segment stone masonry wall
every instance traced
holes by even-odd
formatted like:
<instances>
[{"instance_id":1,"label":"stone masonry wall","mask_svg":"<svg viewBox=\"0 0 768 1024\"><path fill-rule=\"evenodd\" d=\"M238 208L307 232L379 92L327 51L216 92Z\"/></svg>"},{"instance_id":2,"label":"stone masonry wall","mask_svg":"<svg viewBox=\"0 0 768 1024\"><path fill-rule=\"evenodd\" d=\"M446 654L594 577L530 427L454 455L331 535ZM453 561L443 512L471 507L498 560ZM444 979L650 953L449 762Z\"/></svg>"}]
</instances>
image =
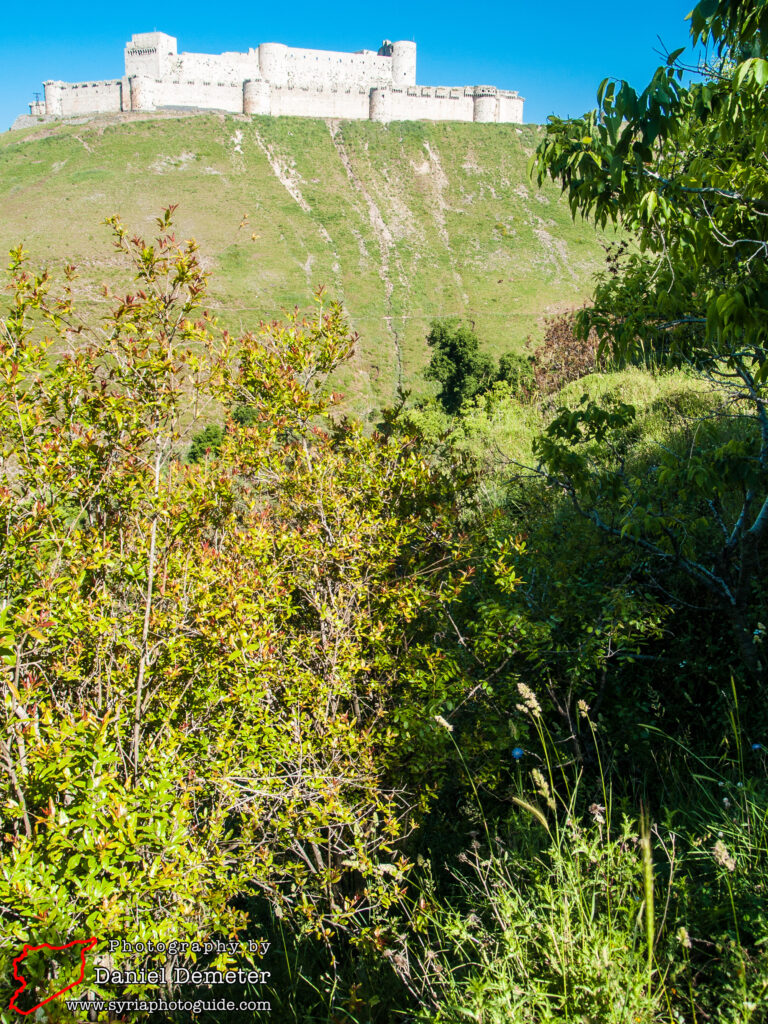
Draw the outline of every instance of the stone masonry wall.
<instances>
[{"instance_id":1,"label":"stone masonry wall","mask_svg":"<svg viewBox=\"0 0 768 1024\"><path fill-rule=\"evenodd\" d=\"M122 81L118 79L102 81L75 83L68 83L51 81L44 83L45 93L45 114L61 116L75 115L83 113L98 113L122 110Z\"/></svg>"},{"instance_id":2,"label":"stone masonry wall","mask_svg":"<svg viewBox=\"0 0 768 1024\"><path fill-rule=\"evenodd\" d=\"M265 43L244 53L230 52L219 54L177 53L177 39L162 32L135 34L125 48L125 77L114 80L82 83L46 82L44 112L46 117L177 107L212 109L234 112L376 120L435 120L522 123L523 100L517 93L498 90L492 86L432 87L416 86L416 43L386 41L378 51L364 50L354 53L293 48L277 43ZM42 116L43 105L30 104L30 112Z\"/></svg>"},{"instance_id":3,"label":"stone masonry wall","mask_svg":"<svg viewBox=\"0 0 768 1024\"><path fill-rule=\"evenodd\" d=\"M369 119L369 90L362 88L338 89L318 91L298 88L273 88L271 90L271 103L270 112L274 115L321 117L328 117L344 119Z\"/></svg>"},{"instance_id":4,"label":"stone masonry wall","mask_svg":"<svg viewBox=\"0 0 768 1024\"><path fill-rule=\"evenodd\" d=\"M286 49L279 70L277 79L262 71L263 77L276 86L313 89L319 85L327 89L363 89L367 92L374 86L392 84L392 58L378 55L374 52L358 54L302 49Z\"/></svg>"}]
</instances>

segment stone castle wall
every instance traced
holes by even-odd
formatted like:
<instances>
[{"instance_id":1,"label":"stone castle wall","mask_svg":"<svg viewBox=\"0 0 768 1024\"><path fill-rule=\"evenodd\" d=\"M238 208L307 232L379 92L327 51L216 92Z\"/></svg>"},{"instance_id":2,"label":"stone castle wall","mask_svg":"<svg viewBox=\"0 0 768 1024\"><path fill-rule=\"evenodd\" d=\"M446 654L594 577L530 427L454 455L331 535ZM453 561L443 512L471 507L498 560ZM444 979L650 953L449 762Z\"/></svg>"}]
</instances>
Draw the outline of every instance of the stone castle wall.
<instances>
[{"instance_id":1,"label":"stone castle wall","mask_svg":"<svg viewBox=\"0 0 768 1024\"><path fill-rule=\"evenodd\" d=\"M265 43L244 53L233 52L218 54L178 53L176 39L161 32L135 34L125 48L125 75L120 79L81 83L45 82L45 102L30 103L30 115L61 117L91 113L152 110L178 107L222 110L235 113L367 119L382 122L393 120L441 120L522 123L523 100L518 94L488 86L454 87L416 86L416 43L405 41L385 42L378 51L364 50L354 53L292 48L276 43Z\"/></svg>"}]
</instances>

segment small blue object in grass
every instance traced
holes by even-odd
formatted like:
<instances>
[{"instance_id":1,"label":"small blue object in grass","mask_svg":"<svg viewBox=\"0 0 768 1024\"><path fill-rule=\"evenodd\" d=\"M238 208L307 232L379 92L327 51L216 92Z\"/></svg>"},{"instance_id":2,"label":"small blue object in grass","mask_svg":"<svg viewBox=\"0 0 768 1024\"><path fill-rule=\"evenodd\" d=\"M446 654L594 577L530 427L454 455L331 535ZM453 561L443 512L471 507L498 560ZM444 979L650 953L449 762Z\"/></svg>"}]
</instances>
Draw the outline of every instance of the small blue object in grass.
<instances>
[{"instance_id":1,"label":"small blue object in grass","mask_svg":"<svg viewBox=\"0 0 768 1024\"><path fill-rule=\"evenodd\" d=\"M524 755L524 750L519 747L515 747L512 751L512 755L515 760L521 759Z\"/></svg>"},{"instance_id":2,"label":"small blue object in grass","mask_svg":"<svg viewBox=\"0 0 768 1024\"><path fill-rule=\"evenodd\" d=\"M753 743L750 748L754 751L759 751L763 749L763 748L762 744L758 743Z\"/></svg>"}]
</instances>

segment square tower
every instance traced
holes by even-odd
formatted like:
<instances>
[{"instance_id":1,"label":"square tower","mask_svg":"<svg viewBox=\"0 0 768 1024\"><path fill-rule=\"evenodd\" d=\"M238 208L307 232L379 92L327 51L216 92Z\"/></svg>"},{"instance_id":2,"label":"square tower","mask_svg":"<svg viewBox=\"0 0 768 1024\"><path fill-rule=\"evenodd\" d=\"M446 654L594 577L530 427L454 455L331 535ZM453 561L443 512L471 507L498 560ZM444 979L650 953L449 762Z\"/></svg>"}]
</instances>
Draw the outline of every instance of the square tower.
<instances>
[{"instance_id":1,"label":"square tower","mask_svg":"<svg viewBox=\"0 0 768 1024\"><path fill-rule=\"evenodd\" d=\"M126 77L145 76L156 79L162 78L169 69L171 61L177 56L177 39L161 32L133 34L130 42L126 44L124 52Z\"/></svg>"}]
</instances>

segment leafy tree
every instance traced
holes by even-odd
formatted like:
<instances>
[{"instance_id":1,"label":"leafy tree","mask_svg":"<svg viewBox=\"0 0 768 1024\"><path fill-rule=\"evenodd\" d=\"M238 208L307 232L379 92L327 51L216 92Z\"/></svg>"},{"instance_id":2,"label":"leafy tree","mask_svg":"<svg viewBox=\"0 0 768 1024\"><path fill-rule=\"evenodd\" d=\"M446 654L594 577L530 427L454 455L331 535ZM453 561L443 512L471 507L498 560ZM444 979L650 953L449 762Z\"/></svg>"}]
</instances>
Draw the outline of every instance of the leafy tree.
<instances>
[{"instance_id":1,"label":"leafy tree","mask_svg":"<svg viewBox=\"0 0 768 1024\"><path fill-rule=\"evenodd\" d=\"M562 410L538 448L546 471L599 528L628 539L662 563L679 567L715 595L732 622L734 642L750 675L756 678L763 671L756 640L760 610L759 558L768 530L768 413L765 405L768 358L768 172L754 154L763 152L768 136L768 42L764 1L704 0L691 13L691 39L712 44L720 60L698 80L686 85L677 49L639 95L625 82L604 81L598 91L598 109L570 122L552 118L537 154L538 175L560 180L574 213L593 216L599 224L620 223L637 238L637 247L614 260L596 286L593 306L580 315L583 333L594 327L619 360L685 361L707 376L724 400L715 428L696 434L692 448L661 453L644 480L627 474L619 450L610 468L595 476L589 444L607 439L618 417L632 416L630 411L584 403L578 411ZM615 511L607 520L594 504L595 488L612 494Z\"/></svg>"},{"instance_id":2,"label":"leafy tree","mask_svg":"<svg viewBox=\"0 0 768 1024\"><path fill-rule=\"evenodd\" d=\"M763 362L761 354L765 339L766 267L768 173L753 156L761 150L766 129L765 99L768 70L763 37L754 25L762 0L740 4L705 2L693 9L691 31L692 41L711 42L724 59L704 71L703 79L685 86L677 49L639 95L627 82L603 81L598 91L598 109L568 122L552 117L536 157L540 182L546 174L563 184L573 212L593 216L600 225L619 222L636 234L638 249L610 267L582 321L594 324L620 355L630 358L639 352L682 353L706 363L715 355L734 359L745 346Z\"/></svg>"},{"instance_id":3,"label":"leafy tree","mask_svg":"<svg viewBox=\"0 0 768 1024\"><path fill-rule=\"evenodd\" d=\"M454 319L433 320L427 339L428 345L435 350L425 373L427 378L438 382L442 386L437 398L447 413L452 414L457 412L463 403L489 387L496 378L496 368L492 356L480 352L478 337L474 329Z\"/></svg>"}]
</instances>

